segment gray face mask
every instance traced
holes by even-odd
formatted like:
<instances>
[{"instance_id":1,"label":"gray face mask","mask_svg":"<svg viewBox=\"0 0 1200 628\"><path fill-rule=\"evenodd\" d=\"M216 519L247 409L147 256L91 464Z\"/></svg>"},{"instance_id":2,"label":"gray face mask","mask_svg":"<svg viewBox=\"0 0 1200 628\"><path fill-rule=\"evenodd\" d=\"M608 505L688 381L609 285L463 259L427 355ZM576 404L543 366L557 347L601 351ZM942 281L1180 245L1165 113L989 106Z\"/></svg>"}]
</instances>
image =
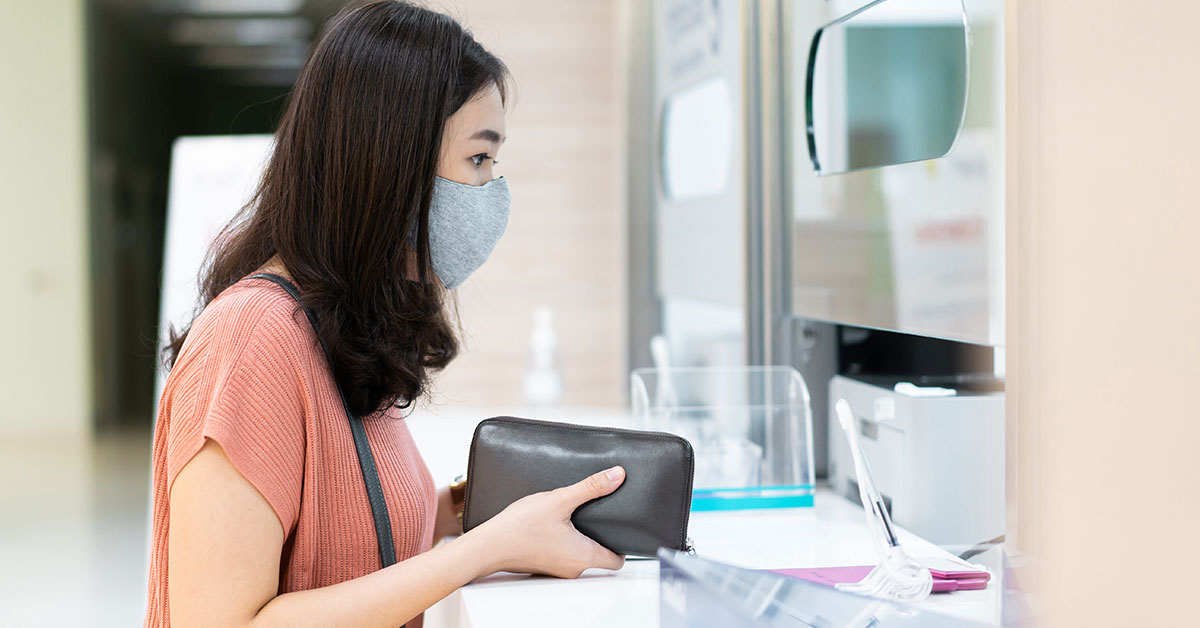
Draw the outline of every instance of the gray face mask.
<instances>
[{"instance_id":1,"label":"gray face mask","mask_svg":"<svg viewBox=\"0 0 1200 628\"><path fill-rule=\"evenodd\" d=\"M510 211L510 196L506 181L502 176L481 186L462 184L439 177L435 177L429 214L430 255L434 272L447 289L455 289L485 262L505 231Z\"/></svg>"}]
</instances>

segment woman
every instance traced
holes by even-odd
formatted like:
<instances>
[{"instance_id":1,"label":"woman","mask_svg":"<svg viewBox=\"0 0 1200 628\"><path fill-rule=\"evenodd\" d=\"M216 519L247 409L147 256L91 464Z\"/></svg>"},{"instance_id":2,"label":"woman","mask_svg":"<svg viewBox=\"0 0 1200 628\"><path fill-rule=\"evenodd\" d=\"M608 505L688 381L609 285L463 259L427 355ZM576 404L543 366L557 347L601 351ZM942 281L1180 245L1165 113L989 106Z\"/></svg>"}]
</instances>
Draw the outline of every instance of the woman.
<instances>
[{"instance_id":1,"label":"woman","mask_svg":"<svg viewBox=\"0 0 1200 628\"><path fill-rule=\"evenodd\" d=\"M276 147L254 200L218 241L202 280L203 311L165 351L172 368L161 399L154 449L154 512L147 626L419 626L423 610L470 580L500 570L574 577L587 567L620 568L624 560L573 529L569 518L578 505L614 491L625 478L619 466L558 490L527 497L466 534L433 548L438 539L462 532L448 488L437 491L399 413L426 392L430 373L447 365L458 349L443 297L484 261L507 224L508 196L503 179L492 179L496 153L504 139L504 66L449 17L397 1L383 1L352 9L336 17L310 54L277 132ZM396 563L385 567L384 526L377 526L347 415L361 417L392 532ZM312 322L282 286L260 272L293 281Z\"/></svg>"}]
</instances>

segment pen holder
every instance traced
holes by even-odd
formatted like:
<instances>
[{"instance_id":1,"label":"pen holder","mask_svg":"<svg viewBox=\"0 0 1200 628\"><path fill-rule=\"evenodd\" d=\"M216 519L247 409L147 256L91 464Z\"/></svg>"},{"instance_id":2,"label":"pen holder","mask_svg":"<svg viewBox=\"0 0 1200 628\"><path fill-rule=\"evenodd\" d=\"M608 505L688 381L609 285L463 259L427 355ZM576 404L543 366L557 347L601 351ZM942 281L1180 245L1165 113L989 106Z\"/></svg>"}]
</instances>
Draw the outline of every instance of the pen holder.
<instances>
[{"instance_id":1,"label":"pen holder","mask_svg":"<svg viewBox=\"0 0 1200 628\"><path fill-rule=\"evenodd\" d=\"M802 376L792 367L775 366L771 367L693 367L664 369L648 368L634 370L630 379L633 416L642 429L673 433L688 439L696 453L692 511L803 507L813 506L812 415L809 393Z\"/></svg>"},{"instance_id":2,"label":"pen holder","mask_svg":"<svg viewBox=\"0 0 1200 628\"><path fill-rule=\"evenodd\" d=\"M837 589L869 596L913 602L922 600L929 595L932 589L932 578L930 570L920 565L906 554L900 545L888 512L876 485L859 438L859 425L846 399L840 399L834 404L839 423L849 442L854 463L860 498L863 506L867 529L880 561L864 579L856 583L842 583L837 585Z\"/></svg>"}]
</instances>

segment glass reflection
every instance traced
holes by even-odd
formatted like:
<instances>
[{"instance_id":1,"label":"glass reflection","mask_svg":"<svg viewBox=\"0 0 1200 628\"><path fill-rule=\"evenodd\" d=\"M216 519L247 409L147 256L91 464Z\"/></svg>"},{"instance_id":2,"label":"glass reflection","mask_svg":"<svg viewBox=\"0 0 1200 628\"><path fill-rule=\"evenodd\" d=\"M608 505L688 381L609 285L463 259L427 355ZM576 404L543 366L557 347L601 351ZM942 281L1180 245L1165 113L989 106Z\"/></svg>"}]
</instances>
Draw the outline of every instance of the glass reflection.
<instances>
[{"instance_id":1,"label":"glass reflection","mask_svg":"<svg viewBox=\"0 0 1200 628\"><path fill-rule=\"evenodd\" d=\"M965 110L968 66L967 30L962 0L877 0L822 27L814 34L809 54L806 87L806 115L809 155L818 173L830 174L941 157L948 153L958 133Z\"/></svg>"}]
</instances>

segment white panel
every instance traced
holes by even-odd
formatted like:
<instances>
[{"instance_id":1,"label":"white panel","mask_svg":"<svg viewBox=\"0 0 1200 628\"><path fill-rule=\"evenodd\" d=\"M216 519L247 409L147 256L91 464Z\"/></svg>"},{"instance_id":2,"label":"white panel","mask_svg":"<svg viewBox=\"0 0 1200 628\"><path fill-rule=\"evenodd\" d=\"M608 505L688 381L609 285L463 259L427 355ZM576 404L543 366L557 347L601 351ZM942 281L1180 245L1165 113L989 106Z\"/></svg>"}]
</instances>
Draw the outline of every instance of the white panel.
<instances>
[{"instance_id":1,"label":"white panel","mask_svg":"<svg viewBox=\"0 0 1200 628\"><path fill-rule=\"evenodd\" d=\"M231 136L181 137L173 145L169 185L159 327L159 347L167 341L170 325L179 328L190 323L199 303L198 276L211 243L222 229L251 198L270 153L273 138L270 134ZM155 391L156 407L166 374L160 365Z\"/></svg>"},{"instance_id":2,"label":"white panel","mask_svg":"<svg viewBox=\"0 0 1200 628\"><path fill-rule=\"evenodd\" d=\"M728 188L732 164L733 116L730 90L724 77L715 77L678 92L668 98L663 111L662 171L666 193L673 201L680 202L714 196L723 192Z\"/></svg>"},{"instance_id":3,"label":"white panel","mask_svg":"<svg viewBox=\"0 0 1200 628\"><path fill-rule=\"evenodd\" d=\"M656 3L655 30L655 109L659 116L656 132L667 149L668 104L683 96L684 102L711 99L724 84L729 111L717 114L709 108L707 117L728 118L728 141L717 140L697 154L685 156L687 167L704 169L686 175L701 175L719 170L727 176L713 175L714 180L700 186L700 193L682 194L660 175L669 169L658 167L656 255L658 293L664 298L683 298L741 307L745 290L745 186L743 168L745 152L743 46L741 4L735 0L697 2L690 0L661 0ZM714 127L704 130L710 139L725 132ZM656 157L661 160L670 158L660 152ZM698 165L704 159L714 163Z\"/></svg>"}]
</instances>

